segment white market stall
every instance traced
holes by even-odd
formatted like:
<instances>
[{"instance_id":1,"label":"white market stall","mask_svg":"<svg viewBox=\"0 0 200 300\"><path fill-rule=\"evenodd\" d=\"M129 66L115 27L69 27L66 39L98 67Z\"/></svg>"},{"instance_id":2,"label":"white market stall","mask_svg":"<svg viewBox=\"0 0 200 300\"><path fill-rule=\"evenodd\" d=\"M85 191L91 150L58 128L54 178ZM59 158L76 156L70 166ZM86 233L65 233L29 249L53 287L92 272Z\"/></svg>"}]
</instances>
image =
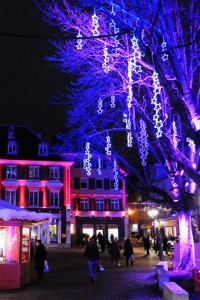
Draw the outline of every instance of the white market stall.
<instances>
[{"instance_id":1,"label":"white market stall","mask_svg":"<svg viewBox=\"0 0 200 300\"><path fill-rule=\"evenodd\" d=\"M30 282L30 253L31 231L31 224L34 223L47 222L51 222L52 216L50 213L38 213L26 210L21 208L17 206L12 205L3 200L0 200L0 289L12 289L21 288Z\"/></svg>"}]
</instances>

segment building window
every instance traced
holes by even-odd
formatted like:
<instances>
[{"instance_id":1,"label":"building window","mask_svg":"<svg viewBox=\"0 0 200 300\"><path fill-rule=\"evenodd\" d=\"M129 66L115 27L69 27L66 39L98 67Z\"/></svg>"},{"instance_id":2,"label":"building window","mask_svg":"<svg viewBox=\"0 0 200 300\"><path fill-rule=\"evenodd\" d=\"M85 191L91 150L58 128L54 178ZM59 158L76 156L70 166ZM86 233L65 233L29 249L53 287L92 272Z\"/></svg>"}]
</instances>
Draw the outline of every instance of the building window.
<instances>
[{"instance_id":1,"label":"building window","mask_svg":"<svg viewBox=\"0 0 200 300\"><path fill-rule=\"evenodd\" d=\"M41 156L48 156L48 147L46 143L41 143L40 145L39 143L38 155Z\"/></svg>"},{"instance_id":2,"label":"building window","mask_svg":"<svg viewBox=\"0 0 200 300\"><path fill-rule=\"evenodd\" d=\"M8 143L7 154L17 154L17 143L14 141L9 141Z\"/></svg>"},{"instance_id":3,"label":"building window","mask_svg":"<svg viewBox=\"0 0 200 300\"><path fill-rule=\"evenodd\" d=\"M105 206L104 199L96 199L95 202L95 210L100 211L101 211L105 210Z\"/></svg>"},{"instance_id":4,"label":"building window","mask_svg":"<svg viewBox=\"0 0 200 300\"><path fill-rule=\"evenodd\" d=\"M96 180L96 189L103 189L103 180Z\"/></svg>"},{"instance_id":5,"label":"building window","mask_svg":"<svg viewBox=\"0 0 200 300\"><path fill-rule=\"evenodd\" d=\"M49 195L49 206L58 207L60 206L59 192L50 192Z\"/></svg>"},{"instance_id":6,"label":"building window","mask_svg":"<svg viewBox=\"0 0 200 300\"><path fill-rule=\"evenodd\" d=\"M6 201L11 204L16 205L16 190L6 190Z\"/></svg>"},{"instance_id":7,"label":"building window","mask_svg":"<svg viewBox=\"0 0 200 300\"><path fill-rule=\"evenodd\" d=\"M81 178L80 181L80 188L83 189L87 189L88 187L88 182L87 178Z\"/></svg>"},{"instance_id":8,"label":"building window","mask_svg":"<svg viewBox=\"0 0 200 300\"><path fill-rule=\"evenodd\" d=\"M89 199L80 199L80 210L85 211L89 211Z\"/></svg>"},{"instance_id":9,"label":"building window","mask_svg":"<svg viewBox=\"0 0 200 300\"><path fill-rule=\"evenodd\" d=\"M36 207L40 206L39 205L39 191L29 191L29 206Z\"/></svg>"},{"instance_id":10,"label":"building window","mask_svg":"<svg viewBox=\"0 0 200 300\"><path fill-rule=\"evenodd\" d=\"M59 180L60 178L60 168L58 167L50 167L50 180Z\"/></svg>"},{"instance_id":11,"label":"building window","mask_svg":"<svg viewBox=\"0 0 200 300\"><path fill-rule=\"evenodd\" d=\"M6 178L9 179L16 179L17 177L17 166L15 165L7 165L6 168Z\"/></svg>"},{"instance_id":12,"label":"building window","mask_svg":"<svg viewBox=\"0 0 200 300\"><path fill-rule=\"evenodd\" d=\"M120 209L120 205L119 201L120 203L119 199L111 199L110 202L110 210L115 211L119 211Z\"/></svg>"},{"instance_id":13,"label":"building window","mask_svg":"<svg viewBox=\"0 0 200 300\"><path fill-rule=\"evenodd\" d=\"M30 166L29 169L29 178L32 179L39 179L39 166Z\"/></svg>"}]
</instances>

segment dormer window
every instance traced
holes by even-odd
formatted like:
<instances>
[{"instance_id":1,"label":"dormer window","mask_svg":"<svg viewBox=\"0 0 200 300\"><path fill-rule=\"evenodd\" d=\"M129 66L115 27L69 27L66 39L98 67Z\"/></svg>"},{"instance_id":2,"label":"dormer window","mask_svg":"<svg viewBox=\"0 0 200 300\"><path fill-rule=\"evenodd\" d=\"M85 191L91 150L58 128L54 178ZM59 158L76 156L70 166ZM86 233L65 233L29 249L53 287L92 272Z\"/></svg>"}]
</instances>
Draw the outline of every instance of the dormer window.
<instances>
[{"instance_id":1,"label":"dormer window","mask_svg":"<svg viewBox=\"0 0 200 300\"><path fill-rule=\"evenodd\" d=\"M8 139L16 140L15 139L15 129L13 125L9 127L8 132Z\"/></svg>"},{"instance_id":2,"label":"dormer window","mask_svg":"<svg viewBox=\"0 0 200 300\"><path fill-rule=\"evenodd\" d=\"M16 141L8 141L7 154L17 154L17 145Z\"/></svg>"},{"instance_id":3,"label":"dormer window","mask_svg":"<svg viewBox=\"0 0 200 300\"><path fill-rule=\"evenodd\" d=\"M39 144L38 155L41 156L48 156L48 147L46 143L41 143Z\"/></svg>"}]
</instances>

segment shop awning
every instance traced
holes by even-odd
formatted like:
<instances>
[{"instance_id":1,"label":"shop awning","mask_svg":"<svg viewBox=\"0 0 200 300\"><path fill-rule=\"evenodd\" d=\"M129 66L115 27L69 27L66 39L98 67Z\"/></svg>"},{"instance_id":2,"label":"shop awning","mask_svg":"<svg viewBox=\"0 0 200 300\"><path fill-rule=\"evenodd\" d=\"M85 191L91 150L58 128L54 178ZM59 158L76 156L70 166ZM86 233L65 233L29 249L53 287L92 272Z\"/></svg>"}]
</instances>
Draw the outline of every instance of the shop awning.
<instances>
[{"instance_id":1,"label":"shop awning","mask_svg":"<svg viewBox=\"0 0 200 300\"><path fill-rule=\"evenodd\" d=\"M50 213L38 213L21 208L17 206L11 204L3 200L0 200L0 219L2 219L5 221L9 221L13 219L17 219L26 220L30 221L32 223L36 223L47 222L51 223L52 219L52 214Z\"/></svg>"}]
</instances>

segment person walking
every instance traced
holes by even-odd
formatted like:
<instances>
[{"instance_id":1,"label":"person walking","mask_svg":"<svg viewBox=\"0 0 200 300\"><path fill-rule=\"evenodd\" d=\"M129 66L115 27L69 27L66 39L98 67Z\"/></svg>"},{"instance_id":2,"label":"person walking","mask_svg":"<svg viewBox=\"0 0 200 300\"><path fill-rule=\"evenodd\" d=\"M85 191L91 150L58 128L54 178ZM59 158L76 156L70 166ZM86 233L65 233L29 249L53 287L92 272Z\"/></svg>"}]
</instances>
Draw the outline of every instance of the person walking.
<instances>
[{"instance_id":1,"label":"person walking","mask_svg":"<svg viewBox=\"0 0 200 300\"><path fill-rule=\"evenodd\" d=\"M113 239L110 245L110 253L111 261L111 265L113 265L114 260L119 268L120 265L119 262L120 255L120 252L119 247L117 242L117 238L116 238L114 239Z\"/></svg>"},{"instance_id":2,"label":"person walking","mask_svg":"<svg viewBox=\"0 0 200 300\"><path fill-rule=\"evenodd\" d=\"M97 262L101 261L100 260L99 251L96 243L95 243L93 238L90 238L89 242L86 247L84 253L84 258L85 256L88 260L89 272L91 279L91 283L94 283L96 279L96 272Z\"/></svg>"},{"instance_id":3,"label":"person walking","mask_svg":"<svg viewBox=\"0 0 200 300\"><path fill-rule=\"evenodd\" d=\"M149 255L150 245L150 240L149 235L147 235L144 240L144 248L146 251L146 255L148 256Z\"/></svg>"},{"instance_id":4,"label":"person walking","mask_svg":"<svg viewBox=\"0 0 200 300\"><path fill-rule=\"evenodd\" d=\"M37 240L36 242L35 257L34 255L35 261L35 268L37 272L38 276L38 279L43 279L44 262L46 260L47 254L46 250L41 240Z\"/></svg>"},{"instance_id":5,"label":"person walking","mask_svg":"<svg viewBox=\"0 0 200 300\"><path fill-rule=\"evenodd\" d=\"M129 260L132 266L133 264L133 257L134 253L133 248L131 242L129 238L126 238L126 239L123 246L124 252L124 254L126 258L126 265L128 268L129 264Z\"/></svg>"}]
</instances>

